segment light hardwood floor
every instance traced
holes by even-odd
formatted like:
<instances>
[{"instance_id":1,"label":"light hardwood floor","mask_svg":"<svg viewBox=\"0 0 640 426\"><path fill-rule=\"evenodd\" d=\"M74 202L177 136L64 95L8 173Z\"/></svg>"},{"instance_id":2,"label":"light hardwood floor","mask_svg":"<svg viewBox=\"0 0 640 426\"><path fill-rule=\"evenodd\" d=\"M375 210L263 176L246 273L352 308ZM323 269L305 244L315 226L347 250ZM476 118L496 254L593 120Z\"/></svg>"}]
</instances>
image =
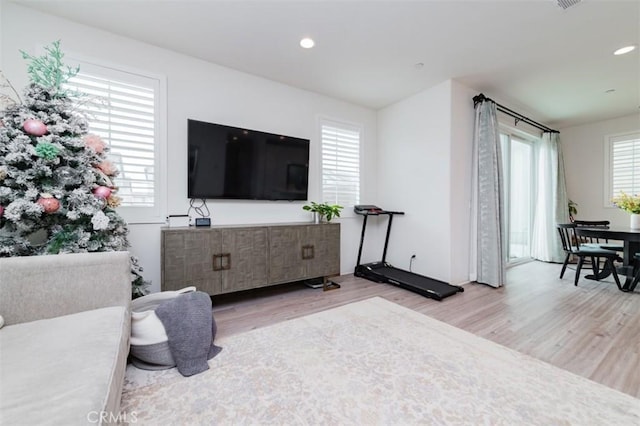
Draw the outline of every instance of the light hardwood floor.
<instances>
[{"instance_id":1,"label":"light hardwood floor","mask_svg":"<svg viewBox=\"0 0 640 426\"><path fill-rule=\"evenodd\" d=\"M214 297L214 315L218 329L218 336L231 335L376 296L381 297L434 318L636 397L640 398L640 292L621 293L612 281L595 282L581 278L578 288L573 285L574 270L568 270L561 281L558 277L561 265L538 262L531 262L508 269L507 285L499 290L478 284L466 284L465 291L439 302L390 285L375 283L348 275L336 278L343 288L326 292L309 288L299 283L285 285Z\"/></svg>"}]
</instances>

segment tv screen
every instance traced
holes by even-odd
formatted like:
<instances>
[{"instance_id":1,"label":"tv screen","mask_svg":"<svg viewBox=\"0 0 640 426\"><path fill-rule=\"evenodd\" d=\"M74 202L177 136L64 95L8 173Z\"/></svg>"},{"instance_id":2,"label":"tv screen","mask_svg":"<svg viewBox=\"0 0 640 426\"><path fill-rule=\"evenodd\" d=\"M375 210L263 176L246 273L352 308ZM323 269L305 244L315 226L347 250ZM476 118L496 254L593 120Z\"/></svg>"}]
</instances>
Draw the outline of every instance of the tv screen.
<instances>
[{"instance_id":1,"label":"tv screen","mask_svg":"<svg viewBox=\"0 0 640 426\"><path fill-rule=\"evenodd\" d=\"M203 199L275 200L307 200L308 184L309 140L188 119L188 197Z\"/></svg>"}]
</instances>

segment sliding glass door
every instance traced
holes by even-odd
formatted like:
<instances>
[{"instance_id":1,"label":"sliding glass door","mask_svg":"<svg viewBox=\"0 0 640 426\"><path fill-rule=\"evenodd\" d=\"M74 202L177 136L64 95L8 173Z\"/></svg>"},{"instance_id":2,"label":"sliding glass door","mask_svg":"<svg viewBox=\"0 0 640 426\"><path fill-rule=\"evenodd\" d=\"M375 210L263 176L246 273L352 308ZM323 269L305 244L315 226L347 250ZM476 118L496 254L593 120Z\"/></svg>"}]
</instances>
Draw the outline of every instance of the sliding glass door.
<instances>
[{"instance_id":1,"label":"sliding glass door","mask_svg":"<svg viewBox=\"0 0 640 426\"><path fill-rule=\"evenodd\" d=\"M531 239L533 224L533 203L535 186L534 171L534 155L533 142L509 133L501 133L502 162L504 171L504 195L505 239L504 243L508 264L530 259L531 255Z\"/></svg>"}]
</instances>

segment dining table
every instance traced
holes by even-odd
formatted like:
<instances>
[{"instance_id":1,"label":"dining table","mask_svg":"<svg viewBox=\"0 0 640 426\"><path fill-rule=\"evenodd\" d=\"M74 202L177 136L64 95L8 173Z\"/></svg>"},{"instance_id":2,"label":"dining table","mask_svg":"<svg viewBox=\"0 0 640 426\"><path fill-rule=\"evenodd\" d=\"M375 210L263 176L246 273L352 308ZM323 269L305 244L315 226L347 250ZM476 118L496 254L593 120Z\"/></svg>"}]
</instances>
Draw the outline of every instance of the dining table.
<instances>
[{"instance_id":1,"label":"dining table","mask_svg":"<svg viewBox=\"0 0 640 426\"><path fill-rule=\"evenodd\" d=\"M631 286L638 267L634 259L635 254L640 252L640 229L636 229L620 227L599 228L581 227L576 227L576 234L579 236L609 241L613 240L623 242L623 253L622 257L623 261L622 266L616 268L619 274L625 276L625 281L621 288L622 291L628 292L634 290ZM586 278L599 280L605 278L611 274L611 271L605 267L598 274L584 277Z\"/></svg>"}]
</instances>

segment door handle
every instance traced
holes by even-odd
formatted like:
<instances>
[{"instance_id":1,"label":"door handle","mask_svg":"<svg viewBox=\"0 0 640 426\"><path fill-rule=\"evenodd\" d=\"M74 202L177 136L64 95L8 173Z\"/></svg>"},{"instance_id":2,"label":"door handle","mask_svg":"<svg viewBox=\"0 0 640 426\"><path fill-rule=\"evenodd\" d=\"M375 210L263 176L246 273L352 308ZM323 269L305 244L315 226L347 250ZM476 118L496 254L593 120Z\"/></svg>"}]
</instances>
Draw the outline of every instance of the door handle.
<instances>
[{"instance_id":1,"label":"door handle","mask_svg":"<svg viewBox=\"0 0 640 426\"><path fill-rule=\"evenodd\" d=\"M222 270L227 270L231 269L231 254L229 253L226 253L222 254L221 262Z\"/></svg>"},{"instance_id":2,"label":"door handle","mask_svg":"<svg viewBox=\"0 0 640 426\"><path fill-rule=\"evenodd\" d=\"M302 247L302 259L305 260L309 259L313 259L315 255L314 250L314 245L305 245L303 246Z\"/></svg>"},{"instance_id":3,"label":"door handle","mask_svg":"<svg viewBox=\"0 0 640 426\"><path fill-rule=\"evenodd\" d=\"M222 260L223 254L214 254L213 257L213 271L219 271L223 269L222 264Z\"/></svg>"},{"instance_id":4,"label":"door handle","mask_svg":"<svg viewBox=\"0 0 640 426\"><path fill-rule=\"evenodd\" d=\"M221 253L219 254L213 254L213 270L216 271L227 270L231 269L231 253Z\"/></svg>"}]
</instances>

